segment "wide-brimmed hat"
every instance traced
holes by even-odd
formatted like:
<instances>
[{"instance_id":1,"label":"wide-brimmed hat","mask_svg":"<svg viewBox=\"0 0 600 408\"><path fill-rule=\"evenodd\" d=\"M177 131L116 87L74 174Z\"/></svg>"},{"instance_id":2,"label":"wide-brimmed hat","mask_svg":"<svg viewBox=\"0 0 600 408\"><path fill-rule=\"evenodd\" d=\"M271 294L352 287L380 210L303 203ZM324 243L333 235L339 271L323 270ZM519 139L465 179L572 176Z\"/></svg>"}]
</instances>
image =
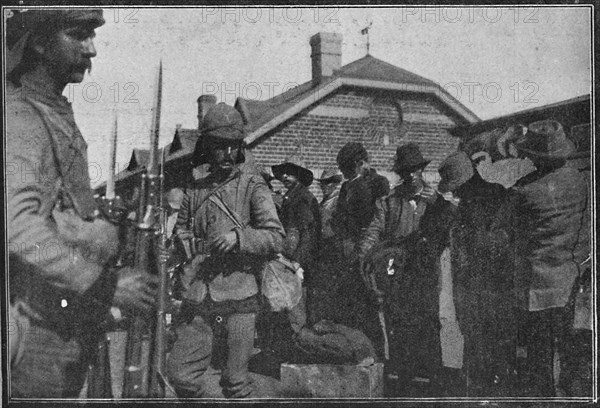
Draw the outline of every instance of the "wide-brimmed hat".
<instances>
[{"instance_id":1,"label":"wide-brimmed hat","mask_svg":"<svg viewBox=\"0 0 600 408\"><path fill-rule=\"evenodd\" d=\"M201 134L196 143L192 158L192 163L194 167L208 162L206 145L207 139L211 139L226 145L243 145L243 141L245 136L244 127L244 123L241 114L233 107L221 102L211 107L204 117L201 124L200 129Z\"/></svg>"},{"instance_id":2,"label":"wide-brimmed hat","mask_svg":"<svg viewBox=\"0 0 600 408\"><path fill-rule=\"evenodd\" d=\"M366 150L362 144L358 142L348 142L341 148L337 155L336 161L341 168L346 165L355 163L356 161L363 160L368 161L368 154Z\"/></svg>"},{"instance_id":3,"label":"wide-brimmed hat","mask_svg":"<svg viewBox=\"0 0 600 408\"><path fill-rule=\"evenodd\" d=\"M465 152L461 151L458 151L448 156L440 165L438 171L441 177L441 180L438 186L438 192L443 193L452 192L469 180L474 174L473 166L471 161Z\"/></svg>"},{"instance_id":4,"label":"wide-brimmed hat","mask_svg":"<svg viewBox=\"0 0 600 408\"><path fill-rule=\"evenodd\" d=\"M394 171L398 173L402 171L412 171L425 168L430 162L429 160L425 160L423 157L418 144L414 143L407 143L409 144L402 145L397 148L394 167Z\"/></svg>"},{"instance_id":5,"label":"wide-brimmed hat","mask_svg":"<svg viewBox=\"0 0 600 408\"><path fill-rule=\"evenodd\" d=\"M61 9L44 9L14 10L4 10L9 13L6 19L6 38L8 51L6 61L6 71L8 76L19 67L25 59L25 52L32 34L49 34L71 26L83 24L87 25L93 29L103 25L105 21L103 17L103 13L101 9L86 8L70 8ZM23 71L22 66L20 71Z\"/></svg>"},{"instance_id":6,"label":"wide-brimmed hat","mask_svg":"<svg viewBox=\"0 0 600 408\"><path fill-rule=\"evenodd\" d=\"M284 161L282 164L272 166L272 170L275 177L279 180L281 180L284 174L288 174L293 175L298 178L301 183L307 187L311 185L313 181L313 172L304 166L304 163L298 157L292 156Z\"/></svg>"},{"instance_id":7,"label":"wide-brimmed hat","mask_svg":"<svg viewBox=\"0 0 600 408\"><path fill-rule=\"evenodd\" d=\"M343 180L343 176L337 168L327 168L322 173L320 178L316 179L318 181L322 183L339 183Z\"/></svg>"},{"instance_id":8,"label":"wide-brimmed hat","mask_svg":"<svg viewBox=\"0 0 600 408\"><path fill-rule=\"evenodd\" d=\"M562 125L558 122L553 120L544 120L529 124L527 133L519 139L515 141L514 145L518 151L527 155L545 159L568 159L575 151L575 146L573 142L567 138Z\"/></svg>"}]
</instances>

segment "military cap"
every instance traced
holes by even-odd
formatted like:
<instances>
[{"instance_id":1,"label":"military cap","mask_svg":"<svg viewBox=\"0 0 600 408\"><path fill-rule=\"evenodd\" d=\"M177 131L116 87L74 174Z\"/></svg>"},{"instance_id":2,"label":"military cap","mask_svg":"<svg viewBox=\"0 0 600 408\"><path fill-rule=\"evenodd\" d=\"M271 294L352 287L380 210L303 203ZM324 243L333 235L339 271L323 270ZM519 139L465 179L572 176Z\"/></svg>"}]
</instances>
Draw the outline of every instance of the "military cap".
<instances>
[{"instance_id":1,"label":"military cap","mask_svg":"<svg viewBox=\"0 0 600 408\"><path fill-rule=\"evenodd\" d=\"M21 63L30 38L32 34L49 34L71 26L84 24L94 29L104 24L103 13L101 9L85 8L62 8L58 9L49 9L5 10L6 26L6 41L8 50L6 67L7 74L11 74Z\"/></svg>"}]
</instances>

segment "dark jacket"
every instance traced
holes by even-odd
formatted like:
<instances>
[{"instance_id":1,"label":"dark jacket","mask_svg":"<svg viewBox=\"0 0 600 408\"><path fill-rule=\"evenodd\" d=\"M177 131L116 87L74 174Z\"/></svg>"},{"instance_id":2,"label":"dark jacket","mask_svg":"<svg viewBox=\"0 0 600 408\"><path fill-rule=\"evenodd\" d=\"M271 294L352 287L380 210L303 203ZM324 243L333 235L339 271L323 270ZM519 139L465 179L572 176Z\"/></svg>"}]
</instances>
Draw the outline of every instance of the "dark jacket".
<instances>
[{"instance_id":1,"label":"dark jacket","mask_svg":"<svg viewBox=\"0 0 600 408\"><path fill-rule=\"evenodd\" d=\"M33 71L21 77L22 88L14 88L9 84L6 112L6 183L7 195L9 267L11 300L23 300L30 308L30 316L43 320L54 311L63 312L82 304L78 301L68 302L67 307L61 309L61 297L76 296L82 301L87 299L94 309L110 305L113 291L98 284L101 280L113 278L104 266L116 253L118 242L116 228L110 224L95 218L96 208L88 172L87 145L75 123L71 104L61 95L56 95L49 87L50 80Z\"/></svg>"},{"instance_id":2,"label":"dark jacket","mask_svg":"<svg viewBox=\"0 0 600 408\"><path fill-rule=\"evenodd\" d=\"M470 192L464 194L461 198L456 224L452 228L452 246L454 283L462 289L474 292L487 291L508 294L513 285L514 260L515 256L514 245L515 196L498 184L486 183L482 180L476 181L474 176L464 187L473 187Z\"/></svg>"},{"instance_id":3,"label":"dark jacket","mask_svg":"<svg viewBox=\"0 0 600 408\"><path fill-rule=\"evenodd\" d=\"M385 177L380 175L374 170L370 169L367 174L359 176L342 184L335 210L332 217L332 227L339 241L351 241L353 245L344 245L354 254L344 253L344 256L356 255L360 258L364 257L370 249L377 241L383 228L383 198L389 191L389 182Z\"/></svg>"},{"instance_id":4,"label":"dark jacket","mask_svg":"<svg viewBox=\"0 0 600 408\"><path fill-rule=\"evenodd\" d=\"M292 190L287 192L283 199L283 203L279 212L281 221L286 233L286 237L283 253L288 258L297 262L305 269L310 269L316 266L321 239L321 219L318 202L314 196L305 185L298 183Z\"/></svg>"},{"instance_id":5,"label":"dark jacket","mask_svg":"<svg viewBox=\"0 0 600 408\"><path fill-rule=\"evenodd\" d=\"M277 214L270 192L263 178L245 164L239 164L224 183L215 183L212 176L199 180L185 193L178 216L176 231L193 229L200 252L210 256L196 267L191 285L182 296L200 303L205 297L208 290L213 301L238 300L246 299L258 293L256 274L265 258L282 251L285 233ZM210 255L206 244L215 237L230 231L235 231L238 237L239 247L235 252L220 256ZM239 228L217 204L208 197L212 195L219 196L230 210L237 214L244 228Z\"/></svg>"},{"instance_id":6,"label":"dark jacket","mask_svg":"<svg viewBox=\"0 0 600 408\"><path fill-rule=\"evenodd\" d=\"M534 173L520 180L514 190L517 195L517 211L518 217L517 228L519 264L516 282L521 305L532 312L555 307L564 307L567 303L578 271L579 247L588 247L586 242L585 221L587 186L586 178L575 168L561 167L545 174Z\"/></svg>"}]
</instances>

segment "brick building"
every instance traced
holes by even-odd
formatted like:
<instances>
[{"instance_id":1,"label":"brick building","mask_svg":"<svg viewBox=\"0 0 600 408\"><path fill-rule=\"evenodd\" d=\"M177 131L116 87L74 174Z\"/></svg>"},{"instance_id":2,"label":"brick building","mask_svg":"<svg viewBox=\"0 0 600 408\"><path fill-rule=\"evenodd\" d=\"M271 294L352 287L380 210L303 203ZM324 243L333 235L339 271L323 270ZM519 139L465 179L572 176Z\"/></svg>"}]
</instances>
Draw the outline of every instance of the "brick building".
<instances>
[{"instance_id":1,"label":"brick building","mask_svg":"<svg viewBox=\"0 0 600 408\"><path fill-rule=\"evenodd\" d=\"M280 163L290 156L299 156L318 178L325 167L335 166L336 153L348 141L361 141L369 152L372 165L394 183L395 177L391 170L397 145L415 141L419 144L425 157L431 160L424 177L436 183L438 165L445 156L457 148L459 139L450 133L449 129L479 122L478 117L454 98L439 85L432 81L368 55L345 66L341 65L342 37L334 33L319 33L310 38L312 65L312 80L265 101L239 100L235 103L247 120L247 142L251 155L258 164L268 166ZM195 141L199 134L197 129L183 129L178 126L172 142L167 147L166 165L167 187L182 184L189 173L189 160ZM117 175L117 192L125 196L137 183L138 175L143 171L145 152L135 149L126 170ZM203 95L198 98L198 114L199 122L210 105L216 103L215 95Z\"/></svg>"}]
</instances>

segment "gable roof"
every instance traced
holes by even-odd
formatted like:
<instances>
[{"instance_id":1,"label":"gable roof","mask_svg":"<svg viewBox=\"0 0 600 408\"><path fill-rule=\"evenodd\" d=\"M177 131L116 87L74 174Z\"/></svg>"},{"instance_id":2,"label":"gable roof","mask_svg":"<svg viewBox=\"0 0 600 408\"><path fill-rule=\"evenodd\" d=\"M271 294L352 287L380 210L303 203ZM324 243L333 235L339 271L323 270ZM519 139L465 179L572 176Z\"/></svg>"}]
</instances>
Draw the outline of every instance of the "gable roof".
<instances>
[{"instance_id":1,"label":"gable roof","mask_svg":"<svg viewBox=\"0 0 600 408\"><path fill-rule=\"evenodd\" d=\"M370 55L366 56L342 67L335 75L351 78L369 79L369 80L411 84L429 86L438 86L435 82L374 57Z\"/></svg>"},{"instance_id":2,"label":"gable roof","mask_svg":"<svg viewBox=\"0 0 600 408\"><path fill-rule=\"evenodd\" d=\"M245 105L247 113L247 135L245 139L247 144L251 144L269 131L343 86L348 86L420 93L433 95L458 115L465 124L479 122L478 117L435 82L378 59L370 55L364 57L344 66L335 72L332 76L323 78L316 86L312 80L300 85L266 101L252 101L239 98L235 105Z\"/></svg>"},{"instance_id":3,"label":"gable roof","mask_svg":"<svg viewBox=\"0 0 600 408\"><path fill-rule=\"evenodd\" d=\"M178 128L174 134L172 142L164 146L166 153L165 164L170 164L176 162L180 162L182 158L189 156L193 153L196 141L201 133L196 129L184 129ZM150 154L149 150L145 149L134 148L127 168L119 172L115 177L115 182L119 182L137 174L142 172L146 167ZM105 180L93 188L98 189L103 188L106 184Z\"/></svg>"},{"instance_id":4,"label":"gable roof","mask_svg":"<svg viewBox=\"0 0 600 408\"><path fill-rule=\"evenodd\" d=\"M193 152L196 142L199 136L199 131L195 129L188 129L178 128L174 136L172 143L168 145L167 154L167 161L169 156L174 154L180 150L188 151Z\"/></svg>"},{"instance_id":5,"label":"gable roof","mask_svg":"<svg viewBox=\"0 0 600 408\"><path fill-rule=\"evenodd\" d=\"M132 171L140 167L146 166L150 156L149 150L143 149L134 148L127 168L128 171Z\"/></svg>"}]
</instances>

